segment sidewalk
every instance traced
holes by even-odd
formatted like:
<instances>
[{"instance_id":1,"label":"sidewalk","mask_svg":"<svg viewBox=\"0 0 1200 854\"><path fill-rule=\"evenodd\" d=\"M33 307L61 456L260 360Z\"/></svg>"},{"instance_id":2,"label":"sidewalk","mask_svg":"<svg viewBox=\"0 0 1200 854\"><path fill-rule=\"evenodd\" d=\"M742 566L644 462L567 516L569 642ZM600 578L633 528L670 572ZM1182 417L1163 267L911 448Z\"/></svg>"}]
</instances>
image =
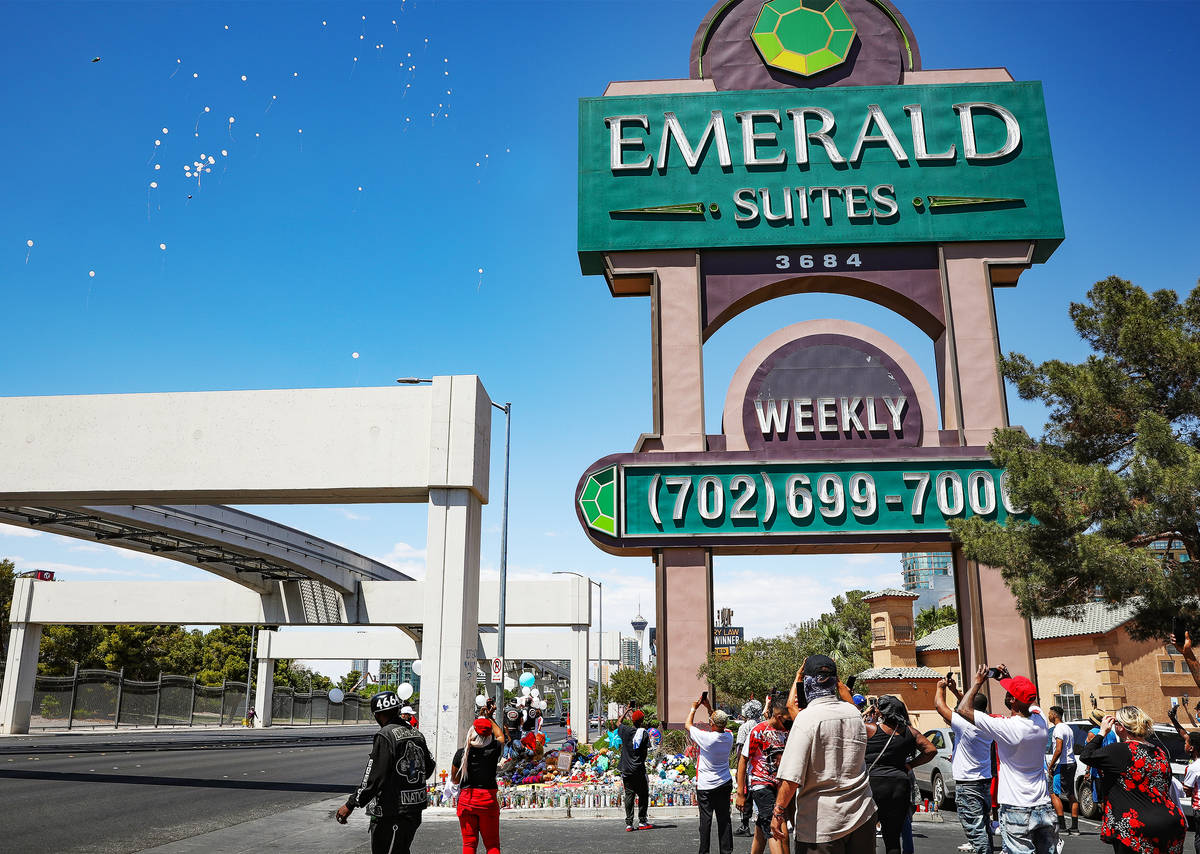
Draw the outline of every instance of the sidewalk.
<instances>
[{"instance_id":1,"label":"sidewalk","mask_svg":"<svg viewBox=\"0 0 1200 854\"><path fill-rule=\"evenodd\" d=\"M77 729L48 731L15 735L0 735L0 755L38 755L103 751L143 751L192 750L216 747L229 748L277 746L317 742L326 743L369 743L373 734L378 728L374 723L319 726L274 726L267 728L252 728L237 726L203 728L187 727Z\"/></svg>"},{"instance_id":2,"label":"sidewalk","mask_svg":"<svg viewBox=\"0 0 1200 854\"><path fill-rule=\"evenodd\" d=\"M335 798L163 845L143 850L142 854L248 854L252 852L280 852L338 854L361 850L367 837L368 818L363 810L354 810L346 827L337 823L332 816L346 798ZM501 812L501 822L562 822L607 819L619 825L624 813L620 808L572 809L570 819L565 808L560 809L508 810ZM657 823L693 819L698 815L696 806L681 807L654 807L651 818ZM425 811L422 824L458 823L453 808L434 807ZM913 823L941 823L945 820L937 813L917 813Z\"/></svg>"},{"instance_id":3,"label":"sidewalk","mask_svg":"<svg viewBox=\"0 0 1200 854\"><path fill-rule=\"evenodd\" d=\"M327 854L341 854L361 848L367 839L368 818L363 810L354 810L346 827L339 824L331 817L346 798L335 798L193 837L144 850L156 854L242 854L246 852L323 852ZM501 813L501 821L568 821L567 810L563 809L507 810ZM621 819L625 813L620 808L572 809L572 819ZM655 821L694 818L697 813L696 806L653 808ZM425 810L422 824L450 822L457 826L457 818L452 807L433 807Z\"/></svg>"}]
</instances>

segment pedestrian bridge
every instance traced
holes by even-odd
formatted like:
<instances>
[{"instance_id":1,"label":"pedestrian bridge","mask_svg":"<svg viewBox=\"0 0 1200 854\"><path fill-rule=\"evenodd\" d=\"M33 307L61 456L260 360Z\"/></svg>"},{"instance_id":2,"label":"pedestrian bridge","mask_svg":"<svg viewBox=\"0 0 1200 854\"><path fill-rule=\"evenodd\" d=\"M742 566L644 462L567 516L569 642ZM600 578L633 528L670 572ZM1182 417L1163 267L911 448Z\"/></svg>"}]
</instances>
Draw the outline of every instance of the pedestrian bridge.
<instances>
[{"instance_id":1,"label":"pedestrian bridge","mask_svg":"<svg viewBox=\"0 0 1200 854\"><path fill-rule=\"evenodd\" d=\"M137 505L54 507L48 506L0 506L0 522L76 538L99 541L111 546L169 558L205 570L259 592L267 592L274 581L311 581L327 586L341 593L354 593L356 580L411 580L410 577L382 563L315 536L225 505L186 505Z\"/></svg>"}]
</instances>

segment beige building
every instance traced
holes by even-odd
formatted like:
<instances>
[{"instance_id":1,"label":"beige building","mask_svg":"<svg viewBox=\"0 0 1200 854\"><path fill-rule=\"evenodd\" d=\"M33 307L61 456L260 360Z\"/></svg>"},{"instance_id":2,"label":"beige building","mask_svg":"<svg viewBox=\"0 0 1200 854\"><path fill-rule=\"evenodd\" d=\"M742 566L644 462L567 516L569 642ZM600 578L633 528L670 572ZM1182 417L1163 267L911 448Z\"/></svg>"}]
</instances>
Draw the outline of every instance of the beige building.
<instances>
[{"instance_id":1,"label":"beige building","mask_svg":"<svg viewBox=\"0 0 1200 854\"><path fill-rule=\"evenodd\" d=\"M1032 620L1039 697L1043 706L1061 705L1068 720L1086 716L1094 704L1103 711L1113 711L1126 704L1140 706L1157 722L1165 722L1173 698L1189 697L1189 706L1200 693L1178 650L1159 641L1135 641L1125 629L1134 612L1130 606L1084 605L1081 619L1039 618ZM893 694L903 699L914 717L913 724L921 730L943 725L932 704L936 681L950 671L962 683L956 624L914 639L912 604L917 595L890 588L863 598L871 607L873 667L859 675L873 695Z\"/></svg>"}]
</instances>

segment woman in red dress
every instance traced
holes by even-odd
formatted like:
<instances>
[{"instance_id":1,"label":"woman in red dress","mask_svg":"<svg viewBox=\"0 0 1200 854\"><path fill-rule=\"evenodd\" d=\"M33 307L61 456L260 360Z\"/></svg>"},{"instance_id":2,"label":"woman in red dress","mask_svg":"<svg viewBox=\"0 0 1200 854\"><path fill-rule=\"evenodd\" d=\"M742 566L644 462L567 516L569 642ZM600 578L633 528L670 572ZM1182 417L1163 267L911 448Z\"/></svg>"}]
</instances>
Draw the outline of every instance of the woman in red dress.
<instances>
[{"instance_id":1,"label":"woman in red dress","mask_svg":"<svg viewBox=\"0 0 1200 854\"><path fill-rule=\"evenodd\" d=\"M1087 742L1079 752L1079 760L1104 773L1104 788L1101 793L1104 805L1100 839L1113 845L1115 854L1182 854L1187 822L1171 792L1172 774L1168 755L1161 747L1146 740L1152 731L1153 721L1136 706L1125 706L1114 715L1105 716L1101 723L1099 737ZM1103 747L1104 736L1114 729L1120 740Z\"/></svg>"}]
</instances>

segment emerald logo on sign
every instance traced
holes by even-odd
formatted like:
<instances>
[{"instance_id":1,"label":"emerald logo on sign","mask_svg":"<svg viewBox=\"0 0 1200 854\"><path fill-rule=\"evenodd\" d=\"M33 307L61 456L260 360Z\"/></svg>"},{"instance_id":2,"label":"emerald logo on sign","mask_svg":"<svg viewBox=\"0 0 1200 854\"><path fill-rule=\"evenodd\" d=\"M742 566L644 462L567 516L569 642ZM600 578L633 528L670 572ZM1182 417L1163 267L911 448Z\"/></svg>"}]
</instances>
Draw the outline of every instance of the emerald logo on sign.
<instances>
[{"instance_id":1,"label":"emerald logo on sign","mask_svg":"<svg viewBox=\"0 0 1200 854\"><path fill-rule=\"evenodd\" d=\"M810 76L838 65L846 60L857 31L838 0L768 0L763 6L751 34L752 39L763 59L769 66L804 76Z\"/></svg>"},{"instance_id":2,"label":"emerald logo on sign","mask_svg":"<svg viewBox=\"0 0 1200 854\"><path fill-rule=\"evenodd\" d=\"M589 476L580 494L579 504L588 526L598 531L611 535L616 535L616 465L593 473Z\"/></svg>"}]
</instances>

